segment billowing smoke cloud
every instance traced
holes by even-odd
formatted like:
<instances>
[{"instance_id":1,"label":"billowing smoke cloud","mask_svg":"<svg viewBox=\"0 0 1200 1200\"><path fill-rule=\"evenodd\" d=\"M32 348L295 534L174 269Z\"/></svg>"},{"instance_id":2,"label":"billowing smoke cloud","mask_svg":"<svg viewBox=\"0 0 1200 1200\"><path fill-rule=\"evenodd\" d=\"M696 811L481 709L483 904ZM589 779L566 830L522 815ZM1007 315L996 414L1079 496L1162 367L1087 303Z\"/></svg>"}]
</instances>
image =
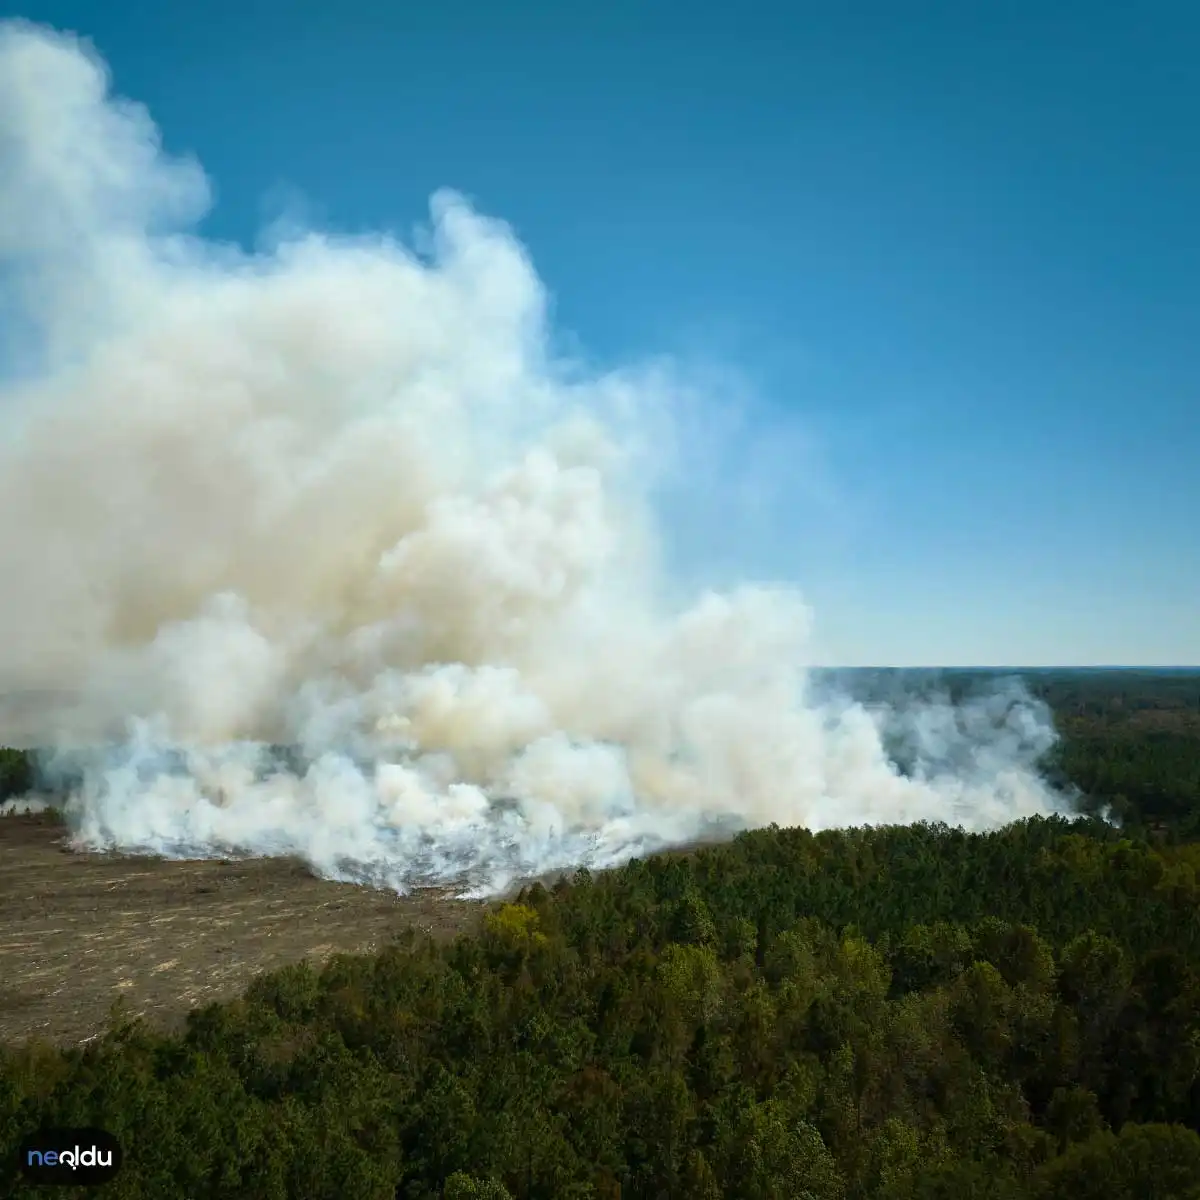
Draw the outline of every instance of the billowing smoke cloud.
<instances>
[{"instance_id":1,"label":"billowing smoke cloud","mask_svg":"<svg viewBox=\"0 0 1200 1200\"><path fill-rule=\"evenodd\" d=\"M655 847L768 821L819 826L932 819L985 827L1052 806L1031 765L1054 738L1045 714L1019 697L967 712L929 705L905 716L910 758L902 773L884 751L898 715L812 697L804 668L810 615L794 590L753 586L671 607L657 563L652 488L674 460L681 412L694 424L698 405L661 368L592 376L550 354L544 290L514 234L452 194L437 194L419 252L386 237L348 239L294 230L253 256L189 234L210 199L201 168L165 155L146 111L110 95L104 65L79 41L24 25L0 25L0 295L8 333L0 405L0 692L48 698L26 739L59 748L54 767L75 777L68 811L79 845L177 854L296 853L327 874L400 886L455 879L484 890L562 865L612 863Z\"/></svg>"}]
</instances>

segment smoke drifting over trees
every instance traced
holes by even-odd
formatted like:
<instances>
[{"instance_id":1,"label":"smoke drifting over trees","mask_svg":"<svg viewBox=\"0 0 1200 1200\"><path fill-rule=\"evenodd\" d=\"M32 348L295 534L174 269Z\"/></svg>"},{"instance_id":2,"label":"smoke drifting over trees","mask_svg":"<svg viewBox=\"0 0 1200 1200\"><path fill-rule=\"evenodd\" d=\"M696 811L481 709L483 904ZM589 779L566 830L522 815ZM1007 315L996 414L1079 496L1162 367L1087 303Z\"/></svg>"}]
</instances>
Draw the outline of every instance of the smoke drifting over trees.
<instances>
[{"instance_id":1,"label":"smoke drifting over trees","mask_svg":"<svg viewBox=\"0 0 1200 1200\"><path fill-rule=\"evenodd\" d=\"M487 891L521 875L576 863L603 865L718 829L775 823L816 827L932 819L984 828L1055 808L1033 765L1055 738L1045 709L1017 693L961 707L901 701L879 711L810 690L805 668L811 614L792 587L749 585L672 608L658 558L653 484L677 462L681 420L703 424L704 401L660 367L591 375L551 354L545 290L513 232L452 193L437 194L417 251L393 239L291 231L255 255L203 241L193 231L211 198L201 166L165 156L148 113L109 93L106 68L82 42L22 24L0 25L0 298L9 331L0 396L0 691L61 697L43 706L27 736L58 751L47 769L76 775L68 815L80 844L173 853L300 853L325 873L406 887L421 880L464 880Z\"/></svg>"}]
</instances>

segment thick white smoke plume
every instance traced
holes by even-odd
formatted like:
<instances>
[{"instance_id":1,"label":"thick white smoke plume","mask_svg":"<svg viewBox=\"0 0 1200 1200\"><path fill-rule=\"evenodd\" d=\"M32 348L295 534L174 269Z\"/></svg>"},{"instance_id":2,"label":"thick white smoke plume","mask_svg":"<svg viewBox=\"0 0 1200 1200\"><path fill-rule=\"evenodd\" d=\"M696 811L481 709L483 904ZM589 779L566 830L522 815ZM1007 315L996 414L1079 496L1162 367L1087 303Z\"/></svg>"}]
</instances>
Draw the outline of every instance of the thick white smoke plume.
<instances>
[{"instance_id":1,"label":"thick white smoke plume","mask_svg":"<svg viewBox=\"0 0 1200 1200\"><path fill-rule=\"evenodd\" d=\"M909 771L902 775L883 748L897 717L807 695L808 612L793 590L752 586L670 611L657 571L650 487L669 453L678 394L661 370L588 378L550 355L544 290L513 234L450 193L436 196L422 254L388 239L295 234L252 256L189 235L209 200L201 168L164 155L147 113L109 95L105 68L79 41L24 25L0 25L0 298L6 335L0 426L0 692L59 697L24 734L78 773L68 808L78 845L179 854L296 853L327 874L396 886L464 879L483 891L560 865L613 863L650 848L767 821L818 826L934 819L985 827L1052 807L1031 765L1054 738L1044 713L1022 701L963 712L926 706L913 717Z\"/></svg>"}]
</instances>

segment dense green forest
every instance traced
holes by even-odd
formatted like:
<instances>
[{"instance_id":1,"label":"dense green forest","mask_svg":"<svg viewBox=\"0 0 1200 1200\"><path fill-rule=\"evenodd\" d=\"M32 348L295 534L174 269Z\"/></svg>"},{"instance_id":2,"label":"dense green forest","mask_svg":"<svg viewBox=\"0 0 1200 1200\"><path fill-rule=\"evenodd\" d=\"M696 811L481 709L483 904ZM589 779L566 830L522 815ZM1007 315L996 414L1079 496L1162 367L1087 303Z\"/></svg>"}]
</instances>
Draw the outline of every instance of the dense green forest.
<instances>
[{"instance_id":1,"label":"dense green forest","mask_svg":"<svg viewBox=\"0 0 1200 1200\"><path fill-rule=\"evenodd\" d=\"M17 1189L15 1146L34 1127L101 1125L127 1146L126 1167L106 1191L114 1197L515 1198L877 1200L1200 1200L1200 840L1200 677L1117 674L1031 675L1029 686L1052 706L1064 737L1047 769L1081 789L1083 810L1116 812L1121 823L1033 819L984 836L930 826L825 832L767 829L689 854L662 855L613 872L533 886L488 914L479 933L442 944L410 935L375 957L335 959L319 972L302 964L259 978L241 1000L193 1012L184 1031L171 1036L119 1018L107 1037L67 1051L34 1044L0 1051L0 1194ZM24 769L15 755L0 770L15 778Z\"/></svg>"}]
</instances>

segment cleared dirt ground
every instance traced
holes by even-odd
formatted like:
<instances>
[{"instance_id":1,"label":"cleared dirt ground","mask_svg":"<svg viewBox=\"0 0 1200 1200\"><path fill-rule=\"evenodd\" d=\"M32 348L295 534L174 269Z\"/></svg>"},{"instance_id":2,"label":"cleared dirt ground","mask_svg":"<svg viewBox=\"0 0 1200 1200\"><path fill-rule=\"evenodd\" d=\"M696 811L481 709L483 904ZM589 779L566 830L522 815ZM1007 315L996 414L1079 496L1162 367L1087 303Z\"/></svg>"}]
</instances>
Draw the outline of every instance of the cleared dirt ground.
<instances>
[{"instance_id":1,"label":"cleared dirt ground","mask_svg":"<svg viewBox=\"0 0 1200 1200\"><path fill-rule=\"evenodd\" d=\"M474 925L482 906L429 891L406 897L318 879L301 863L279 859L179 862L132 856L72 852L64 844L64 829L46 816L0 816L0 1043L36 1037L62 1042L82 1040L101 1032L114 1002L121 998L127 1012L163 1026L176 1025L194 1005L239 994L255 974L306 958L319 964L335 953L380 949L410 926L443 937Z\"/></svg>"}]
</instances>

